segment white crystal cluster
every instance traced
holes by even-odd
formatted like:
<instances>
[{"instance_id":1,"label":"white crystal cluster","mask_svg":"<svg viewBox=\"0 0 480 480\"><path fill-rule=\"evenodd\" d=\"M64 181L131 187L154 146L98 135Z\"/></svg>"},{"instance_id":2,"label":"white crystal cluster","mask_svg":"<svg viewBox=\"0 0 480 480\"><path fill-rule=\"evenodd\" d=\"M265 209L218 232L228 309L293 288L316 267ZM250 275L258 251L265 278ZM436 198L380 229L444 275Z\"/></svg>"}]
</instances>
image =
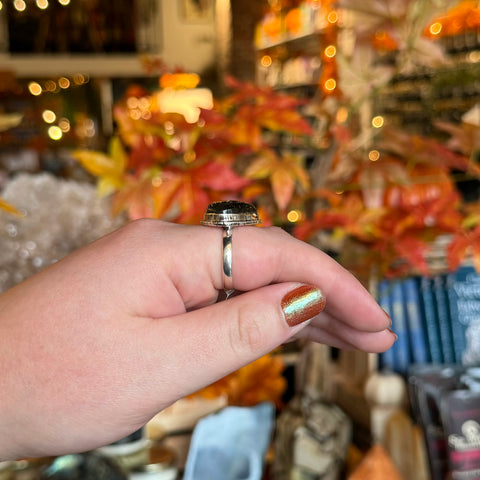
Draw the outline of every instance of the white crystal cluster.
<instances>
[{"instance_id":1,"label":"white crystal cluster","mask_svg":"<svg viewBox=\"0 0 480 480\"><path fill-rule=\"evenodd\" d=\"M24 213L25 217L17 218L0 210L0 292L4 291L65 256L78 248L87 244L120 226L124 220L120 218L113 219L109 212L110 207L108 199L100 199L96 192L95 186L85 183L57 178L47 173L39 174L20 174L9 181L0 195Z\"/></svg>"}]
</instances>

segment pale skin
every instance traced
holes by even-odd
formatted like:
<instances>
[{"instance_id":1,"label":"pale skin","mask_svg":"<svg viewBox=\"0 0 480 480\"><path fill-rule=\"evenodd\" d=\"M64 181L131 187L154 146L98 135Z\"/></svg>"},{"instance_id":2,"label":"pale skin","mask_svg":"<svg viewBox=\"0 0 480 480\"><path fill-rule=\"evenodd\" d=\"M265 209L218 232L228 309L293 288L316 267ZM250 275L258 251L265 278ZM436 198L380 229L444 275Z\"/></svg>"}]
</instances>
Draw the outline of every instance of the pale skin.
<instances>
[{"instance_id":1,"label":"pale skin","mask_svg":"<svg viewBox=\"0 0 480 480\"><path fill-rule=\"evenodd\" d=\"M235 289L247 292L223 302L216 303L222 285L221 260L221 228L177 225L154 220L142 220L134 222L78 251L0 296L0 460L61 454L89 450L112 442L139 428L165 407L265 354L285 342L299 337L343 348L380 352L392 347L395 337L389 329L390 319L354 277L321 251L294 238L277 228L240 227L233 231L233 280ZM319 287L327 300L325 309L310 321L291 327L287 324L281 304L283 296L303 284Z\"/></svg>"}]
</instances>

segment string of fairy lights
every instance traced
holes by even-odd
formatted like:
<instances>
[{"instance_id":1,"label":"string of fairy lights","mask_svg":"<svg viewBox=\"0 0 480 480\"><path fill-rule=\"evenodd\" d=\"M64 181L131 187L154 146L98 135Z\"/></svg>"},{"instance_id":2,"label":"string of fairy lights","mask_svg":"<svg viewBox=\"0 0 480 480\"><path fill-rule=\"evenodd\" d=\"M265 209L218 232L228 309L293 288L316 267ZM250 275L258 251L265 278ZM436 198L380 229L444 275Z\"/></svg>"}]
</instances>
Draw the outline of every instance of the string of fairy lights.
<instances>
[{"instance_id":1,"label":"string of fairy lights","mask_svg":"<svg viewBox=\"0 0 480 480\"><path fill-rule=\"evenodd\" d=\"M18 12L22 12L26 11L30 7L35 7L41 10L46 10L50 5L49 0L35 0L35 2L28 2L24 0L13 0L12 3L13 8ZM71 0L57 0L58 4L65 6L69 5ZM4 2L0 0L0 10L4 9Z\"/></svg>"}]
</instances>

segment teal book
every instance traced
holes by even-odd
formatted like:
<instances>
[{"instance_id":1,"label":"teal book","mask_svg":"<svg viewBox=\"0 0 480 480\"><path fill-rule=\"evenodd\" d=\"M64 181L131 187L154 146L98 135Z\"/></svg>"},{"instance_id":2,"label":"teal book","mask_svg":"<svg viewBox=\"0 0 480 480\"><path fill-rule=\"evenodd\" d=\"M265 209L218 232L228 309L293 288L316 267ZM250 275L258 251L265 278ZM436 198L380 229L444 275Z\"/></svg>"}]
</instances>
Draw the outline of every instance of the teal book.
<instances>
[{"instance_id":1,"label":"teal book","mask_svg":"<svg viewBox=\"0 0 480 480\"><path fill-rule=\"evenodd\" d=\"M394 357L394 361L395 371L401 374L407 374L411 362L410 353L410 346L405 305L402 284L401 280L395 280L390 283L390 288L392 328L397 335L398 339L397 340L392 348Z\"/></svg>"},{"instance_id":2,"label":"teal book","mask_svg":"<svg viewBox=\"0 0 480 480\"><path fill-rule=\"evenodd\" d=\"M443 361L448 364L455 363L455 355L452 334L452 330L450 316L450 310L446 284L446 275L435 275L433 278L433 289L435 298L440 339L441 348L443 356Z\"/></svg>"},{"instance_id":3,"label":"teal book","mask_svg":"<svg viewBox=\"0 0 480 480\"><path fill-rule=\"evenodd\" d=\"M430 361L426 334L426 330L420 298L419 283L419 279L415 277L408 277L403 280L402 283L407 322L407 326L410 345L410 351L412 362L416 364L424 364Z\"/></svg>"},{"instance_id":4,"label":"teal book","mask_svg":"<svg viewBox=\"0 0 480 480\"><path fill-rule=\"evenodd\" d=\"M456 271L447 275L447 287L449 302L452 334L454 347L457 363L463 363L467 345L467 330L470 324L476 322L480 319L480 276L476 271L472 265L463 265Z\"/></svg>"},{"instance_id":5,"label":"teal book","mask_svg":"<svg viewBox=\"0 0 480 480\"><path fill-rule=\"evenodd\" d=\"M427 341L430 358L433 363L443 363L443 355L441 347L440 335L436 310L436 305L433 290L433 281L431 277L421 276L419 280L420 288L420 298L425 322L427 337Z\"/></svg>"},{"instance_id":6,"label":"teal book","mask_svg":"<svg viewBox=\"0 0 480 480\"><path fill-rule=\"evenodd\" d=\"M377 301L384 311L392 318L392 315L390 299L390 286L388 280L383 280L378 283L377 296L378 296ZM379 359L380 369L391 371L393 371L395 367L394 360L394 354L393 347L388 350L380 354Z\"/></svg>"}]
</instances>

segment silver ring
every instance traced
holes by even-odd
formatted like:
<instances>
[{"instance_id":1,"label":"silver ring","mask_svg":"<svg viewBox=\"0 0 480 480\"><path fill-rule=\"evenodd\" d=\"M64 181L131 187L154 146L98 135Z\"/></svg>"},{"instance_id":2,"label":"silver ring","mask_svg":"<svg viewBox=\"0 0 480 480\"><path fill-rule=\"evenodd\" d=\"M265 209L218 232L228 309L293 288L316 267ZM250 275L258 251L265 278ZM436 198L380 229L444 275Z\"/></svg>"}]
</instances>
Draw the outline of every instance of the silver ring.
<instances>
[{"instance_id":1,"label":"silver ring","mask_svg":"<svg viewBox=\"0 0 480 480\"><path fill-rule=\"evenodd\" d=\"M201 224L209 226L220 227L224 229L223 236L222 261L222 266L224 290L227 298L234 292L233 285L232 258L232 235L234 227L252 225L257 225L261 223L257 210L254 206L249 203L231 200L212 203L208 206Z\"/></svg>"}]
</instances>

